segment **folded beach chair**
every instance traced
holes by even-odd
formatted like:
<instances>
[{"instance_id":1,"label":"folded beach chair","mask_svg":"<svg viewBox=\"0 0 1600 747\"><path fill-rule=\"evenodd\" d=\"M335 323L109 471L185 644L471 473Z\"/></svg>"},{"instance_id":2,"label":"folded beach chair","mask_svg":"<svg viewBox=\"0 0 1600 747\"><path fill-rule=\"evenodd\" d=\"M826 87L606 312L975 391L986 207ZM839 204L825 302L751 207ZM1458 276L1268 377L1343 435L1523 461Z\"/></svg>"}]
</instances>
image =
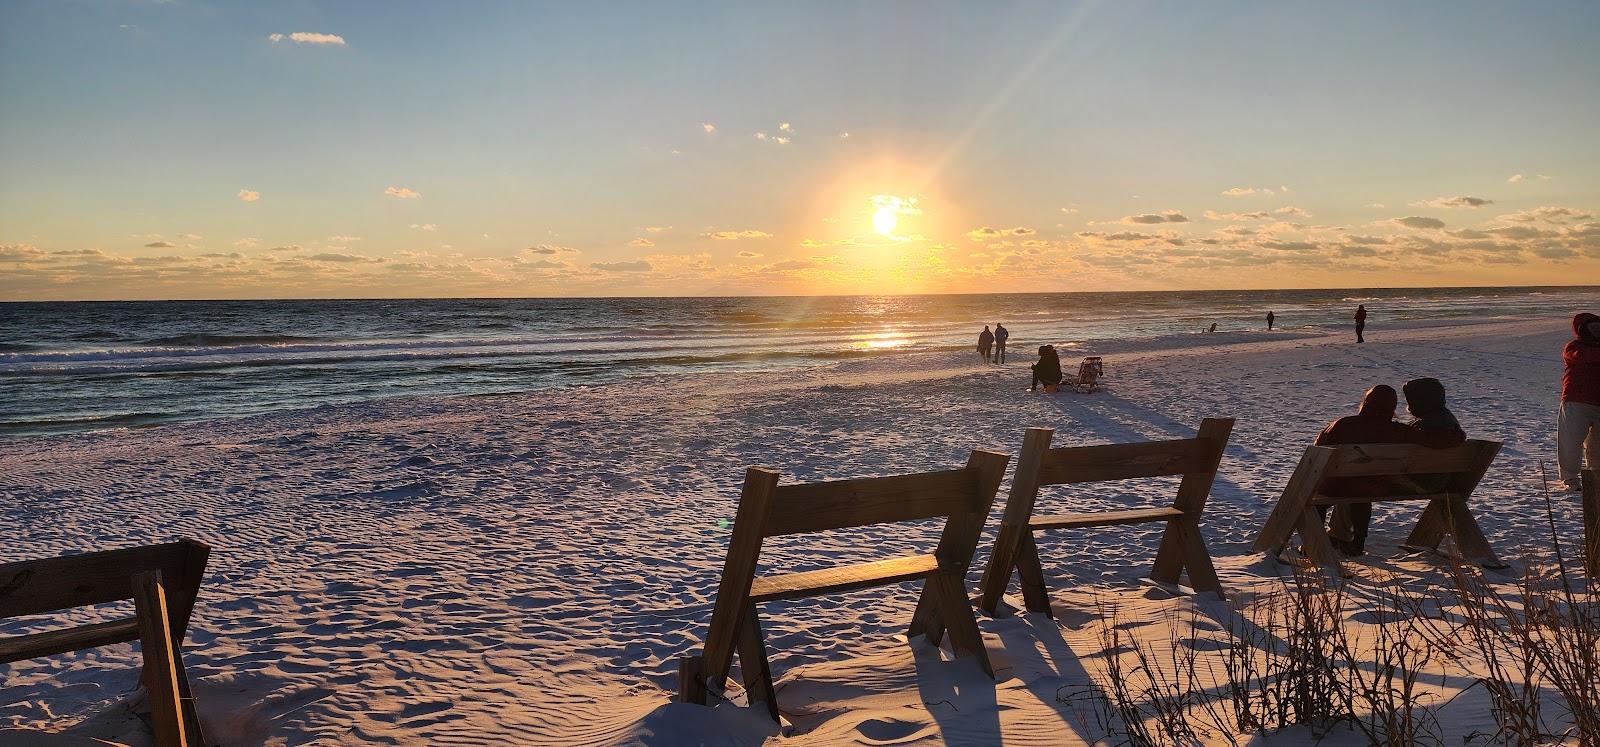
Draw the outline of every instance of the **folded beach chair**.
<instances>
[{"instance_id":1,"label":"folded beach chair","mask_svg":"<svg viewBox=\"0 0 1600 747\"><path fill-rule=\"evenodd\" d=\"M747 472L702 654L680 657L680 701L705 704L709 692L721 692L737 651L749 706L761 701L772 720L780 720L757 607L764 602L805 598L912 581L921 582L921 595L907 635L922 635L936 646L947 629L956 655L973 657L987 675L994 677L967 594L965 577L985 521L1009 460L1009 455L974 450L965 468L939 472L780 486L778 472L756 467ZM945 517L944 529L934 552L789 574L755 575L765 538Z\"/></svg>"},{"instance_id":2,"label":"folded beach chair","mask_svg":"<svg viewBox=\"0 0 1600 747\"><path fill-rule=\"evenodd\" d=\"M171 543L0 564L0 619L40 614L132 599L136 613L131 617L57 630L0 638L0 664L131 641L139 641L144 663L142 678L148 698L155 741L161 747L197 747L205 744L180 652L211 548L204 544L186 539Z\"/></svg>"},{"instance_id":3,"label":"folded beach chair","mask_svg":"<svg viewBox=\"0 0 1600 747\"><path fill-rule=\"evenodd\" d=\"M1098 356L1085 357L1080 364L1076 379L1064 379L1061 386L1069 387L1078 392L1087 393L1095 391L1098 387L1099 380L1104 376L1102 358Z\"/></svg>"}]
</instances>

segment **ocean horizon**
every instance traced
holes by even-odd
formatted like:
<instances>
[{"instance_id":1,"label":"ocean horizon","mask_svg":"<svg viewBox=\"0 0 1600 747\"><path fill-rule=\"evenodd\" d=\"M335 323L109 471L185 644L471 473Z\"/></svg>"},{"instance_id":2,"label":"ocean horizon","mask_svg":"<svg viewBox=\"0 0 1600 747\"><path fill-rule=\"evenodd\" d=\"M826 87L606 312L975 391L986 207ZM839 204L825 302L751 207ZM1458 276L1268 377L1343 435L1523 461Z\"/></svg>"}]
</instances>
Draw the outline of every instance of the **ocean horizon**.
<instances>
[{"instance_id":1,"label":"ocean horizon","mask_svg":"<svg viewBox=\"0 0 1600 747\"><path fill-rule=\"evenodd\" d=\"M1368 304L1369 334L1379 339L1385 326L1560 316L1596 300L1597 286L1533 286L1525 287L1371 288L1247 291L1143 291L860 296L619 297L613 298L331 299L235 301L96 301L0 303L0 436L22 436L208 420L395 397L500 394L575 386L595 386L709 372L748 372L751 376L861 357L970 350L984 324L1004 323L1011 332L1011 364L1023 365L1038 344L1055 344L1067 355L1109 352L1201 333L1214 323L1224 340L1266 333L1264 316L1270 309L1278 318L1274 334L1324 335L1347 325L1356 303Z\"/></svg>"}]
</instances>

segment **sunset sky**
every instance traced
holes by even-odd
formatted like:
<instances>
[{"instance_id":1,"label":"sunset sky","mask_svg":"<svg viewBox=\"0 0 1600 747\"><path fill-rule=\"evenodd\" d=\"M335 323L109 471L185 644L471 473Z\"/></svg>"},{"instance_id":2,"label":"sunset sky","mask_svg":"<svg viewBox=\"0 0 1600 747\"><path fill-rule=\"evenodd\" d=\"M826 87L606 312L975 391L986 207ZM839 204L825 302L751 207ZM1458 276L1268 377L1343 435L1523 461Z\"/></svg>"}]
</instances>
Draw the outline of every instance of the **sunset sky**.
<instances>
[{"instance_id":1,"label":"sunset sky","mask_svg":"<svg viewBox=\"0 0 1600 747\"><path fill-rule=\"evenodd\" d=\"M18 2L0 3L0 301L37 299L794 294L1596 283L1600 254L1600 3L698 3Z\"/></svg>"}]
</instances>

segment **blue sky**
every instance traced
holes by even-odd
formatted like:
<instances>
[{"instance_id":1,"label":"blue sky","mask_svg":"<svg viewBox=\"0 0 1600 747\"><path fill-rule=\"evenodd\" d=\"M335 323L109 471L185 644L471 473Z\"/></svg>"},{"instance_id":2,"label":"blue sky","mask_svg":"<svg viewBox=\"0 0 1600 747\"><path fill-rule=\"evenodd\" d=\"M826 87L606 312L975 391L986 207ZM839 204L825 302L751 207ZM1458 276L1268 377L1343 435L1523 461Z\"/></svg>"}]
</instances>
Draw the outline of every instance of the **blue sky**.
<instances>
[{"instance_id":1,"label":"blue sky","mask_svg":"<svg viewBox=\"0 0 1600 747\"><path fill-rule=\"evenodd\" d=\"M757 3L244 3L79 1L0 3L0 299L50 298L799 293L1557 283L1600 277L1600 43L1600 3ZM892 196L896 226L879 233L872 220Z\"/></svg>"}]
</instances>

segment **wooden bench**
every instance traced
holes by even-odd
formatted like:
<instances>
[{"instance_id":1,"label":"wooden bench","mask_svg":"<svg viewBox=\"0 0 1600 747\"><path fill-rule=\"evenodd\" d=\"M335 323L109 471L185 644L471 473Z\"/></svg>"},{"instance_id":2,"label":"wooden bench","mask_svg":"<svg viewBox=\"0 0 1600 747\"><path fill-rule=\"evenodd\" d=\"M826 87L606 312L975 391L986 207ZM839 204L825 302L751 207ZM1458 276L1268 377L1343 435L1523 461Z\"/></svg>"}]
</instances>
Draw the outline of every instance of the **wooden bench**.
<instances>
[{"instance_id":1,"label":"wooden bench","mask_svg":"<svg viewBox=\"0 0 1600 747\"><path fill-rule=\"evenodd\" d=\"M0 638L0 664L131 641L140 641L144 664L141 678L150 704L155 741L162 747L191 747L205 744L181 656L181 648L210 551L207 545L186 539L171 543L0 564L0 619L39 614L132 599L136 614L127 618L64 629Z\"/></svg>"},{"instance_id":2,"label":"wooden bench","mask_svg":"<svg viewBox=\"0 0 1600 747\"><path fill-rule=\"evenodd\" d=\"M757 608L761 602L804 598L910 581L923 581L921 595L907 635L923 635L936 646L947 629L956 655L973 657L987 674L994 676L966 593L965 576L1009 459L1008 455L974 450L964 469L908 475L780 486L778 472L756 467L747 471L703 653L680 658L680 701L705 704L709 691L721 692L737 650L749 705L762 702L773 721L780 719ZM756 577L756 569L765 538L945 517L946 521L937 547L932 554L918 554L806 572Z\"/></svg>"},{"instance_id":3,"label":"wooden bench","mask_svg":"<svg viewBox=\"0 0 1600 747\"><path fill-rule=\"evenodd\" d=\"M1319 508L1333 507L1335 523L1343 522L1339 506L1350 503L1412 501L1429 502L1405 544L1435 550L1446 534L1451 534L1464 557L1490 568L1504 567L1487 541L1466 503L1502 446L1494 441L1469 440L1457 448L1437 449L1417 445L1375 444L1307 447L1282 494L1252 546L1255 551L1278 555L1298 531L1305 555L1317 565L1341 571L1339 557L1329 539ZM1328 478L1386 477L1396 490L1390 494L1367 497L1330 496L1320 492ZM1442 482L1443 490L1430 491L1409 478L1426 475Z\"/></svg>"},{"instance_id":4,"label":"wooden bench","mask_svg":"<svg viewBox=\"0 0 1600 747\"><path fill-rule=\"evenodd\" d=\"M980 607L993 616L1016 569L1028 611L1052 614L1033 532L1159 522L1167 524L1150 574L1155 580L1176 584L1186 569L1193 588L1223 594L1199 528L1208 495L1234 423L1232 419L1205 418L1195 439L1052 448L1053 429L1031 428L1026 432L997 541L982 578ZM1034 511L1041 486L1183 475L1174 505L1127 510L1034 516Z\"/></svg>"}]
</instances>

